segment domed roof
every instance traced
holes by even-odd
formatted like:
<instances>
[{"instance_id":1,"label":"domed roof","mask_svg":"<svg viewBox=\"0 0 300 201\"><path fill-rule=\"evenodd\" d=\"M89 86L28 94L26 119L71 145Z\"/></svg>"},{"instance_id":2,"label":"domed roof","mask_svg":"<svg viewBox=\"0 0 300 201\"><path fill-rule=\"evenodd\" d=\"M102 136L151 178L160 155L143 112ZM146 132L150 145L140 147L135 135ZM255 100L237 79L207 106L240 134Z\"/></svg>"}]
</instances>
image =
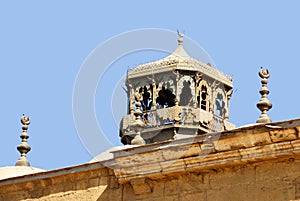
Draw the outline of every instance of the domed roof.
<instances>
[{"instance_id":1,"label":"domed roof","mask_svg":"<svg viewBox=\"0 0 300 201\"><path fill-rule=\"evenodd\" d=\"M109 149L103 152L96 156L90 161L89 162L89 163L96 162L104 161L109 160L114 158L113 153L111 152L121 150L137 146L139 145L123 145L121 146L116 146Z\"/></svg>"},{"instance_id":2,"label":"domed roof","mask_svg":"<svg viewBox=\"0 0 300 201\"><path fill-rule=\"evenodd\" d=\"M0 180L16 177L21 176L37 173L42 172L46 171L45 170L37 168L35 168L27 166L8 166L4 167L0 167Z\"/></svg>"},{"instance_id":3,"label":"domed roof","mask_svg":"<svg viewBox=\"0 0 300 201\"><path fill-rule=\"evenodd\" d=\"M168 56L162 59L144 64L138 66L134 68L128 70L128 79L135 78L165 72L177 70L197 71L205 74L216 80L218 80L227 85L232 87L232 78L229 76L218 70L209 64L206 64L198 60L191 57L184 49L182 44L183 42L182 36L179 36L178 45L174 52Z\"/></svg>"}]
</instances>

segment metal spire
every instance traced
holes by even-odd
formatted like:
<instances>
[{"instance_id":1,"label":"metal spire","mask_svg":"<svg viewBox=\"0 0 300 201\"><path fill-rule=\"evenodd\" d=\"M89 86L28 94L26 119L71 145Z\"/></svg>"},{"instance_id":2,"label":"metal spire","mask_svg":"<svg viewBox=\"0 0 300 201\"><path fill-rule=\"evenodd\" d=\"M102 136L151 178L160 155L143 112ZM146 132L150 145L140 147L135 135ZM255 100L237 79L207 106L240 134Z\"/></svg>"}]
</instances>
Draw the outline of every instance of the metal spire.
<instances>
[{"instance_id":1,"label":"metal spire","mask_svg":"<svg viewBox=\"0 0 300 201\"><path fill-rule=\"evenodd\" d=\"M30 164L26 157L26 155L31 149L31 147L27 144L27 140L29 137L27 133L28 127L28 126L30 123L30 119L29 117L25 117L23 113L23 116L21 118L21 123L23 124L22 129L23 130L20 136L20 137L22 140L22 142L17 146L17 150L20 152L21 156L18 160L15 165L18 166L30 166Z\"/></svg>"},{"instance_id":2,"label":"metal spire","mask_svg":"<svg viewBox=\"0 0 300 201\"><path fill-rule=\"evenodd\" d=\"M272 104L268 99L268 97L269 91L267 87L268 79L270 76L268 69L264 70L263 71L262 66L259 72L259 76L263 79L261 80L262 86L259 92L262 96L258 103L257 102L257 107L261 112L261 116L257 119L256 123L268 123L272 122L268 115L267 116L267 111L272 108Z\"/></svg>"}]
</instances>

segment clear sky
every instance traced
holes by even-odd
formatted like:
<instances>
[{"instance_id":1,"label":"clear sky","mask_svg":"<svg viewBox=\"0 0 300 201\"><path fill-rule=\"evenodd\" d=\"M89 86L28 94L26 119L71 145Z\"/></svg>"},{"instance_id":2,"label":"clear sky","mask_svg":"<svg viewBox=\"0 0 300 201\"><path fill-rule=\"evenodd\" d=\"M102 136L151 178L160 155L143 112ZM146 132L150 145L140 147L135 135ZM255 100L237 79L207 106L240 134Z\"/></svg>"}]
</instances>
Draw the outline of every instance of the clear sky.
<instances>
[{"instance_id":1,"label":"clear sky","mask_svg":"<svg viewBox=\"0 0 300 201\"><path fill-rule=\"evenodd\" d=\"M90 53L102 43L119 34L137 29L156 28L174 31L178 28L185 31L185 35L203 47L213 60L217 68L233 77L236 91L232 97L230 120L238 126L254 123L260 114L256 106L259 99L260 80L257 73L261 66L270 70L271 74L268 85L270 90L269 100L274 104L268 114L274 122L300 117L298 80L300 72L299 63L300 30L299 26L300 12L300 1L229 1L139 1L34 1L0 1L0 54L0 86L1 90L0 119L1 138L0 155L0 166L14 165L19 156L16 147L20 142L21 125L19 119L23 113L31 117L31 124L28 131L30 137L28 142L33 149L27 154L32 166L47 169L52 169L85 163L89 161L92 157L78 136L73 118L72 103L73 90L82 65ZM100 81L95 96L95 113L106 136L113 145L119 145L118 126L112 117L106 116L111 107L101 108L101 96L109 96L110 88L101 88L110 77L110 73ZM141 63L161 58L166 53L149 51L125 56L114 63L111 68L118 71L119 80L126 73L126 69ZM99 150L105 151L106 147L99 139Z\"/></svg>"}]
</instances>

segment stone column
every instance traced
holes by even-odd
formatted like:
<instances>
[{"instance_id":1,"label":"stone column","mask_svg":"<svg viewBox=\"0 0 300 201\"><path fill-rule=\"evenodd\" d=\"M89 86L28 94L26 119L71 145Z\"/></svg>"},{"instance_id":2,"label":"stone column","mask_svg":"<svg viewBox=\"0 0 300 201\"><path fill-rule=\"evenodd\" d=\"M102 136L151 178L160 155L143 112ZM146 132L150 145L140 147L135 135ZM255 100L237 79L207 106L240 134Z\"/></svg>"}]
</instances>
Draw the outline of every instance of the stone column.
<instances>
[{"instance_id":1,"label":"stone column","mask_svg":"<svg viewBox=\"0 0 300 201\"><path fill-rule=\"evenodd\" d=\"M140 94L136 94L135 96L136 100L136 109L134 113L135 117L135 121L131 126L131 127L135 132L133 139L132 139L130 144L133 145L144 145L145 143L144 139L141 136L141 131L143 130L144 126L144 124L142 120L141 119L142 111L140 109L141 105L140 98L141 100Z\"/></svg>"},{"instance_id":2,"label":"stone column","mask_svg":"<svg viewBox=\"0 0 300 201\"><path fill-rule=\"evenodd\" d=\"M226 109L226 112L224 116L224 119L227 120L229 119L229 115L230 105L230 100L232 96L232 89L230 90L226 93L227 102L226 106L228 106L224 109Z\"/></svg>"},{"instance_id":3,"label":"stone column","mask_svg":"<svg viewBox=\"0 0 300 201\"><path fill-rule=\"evenodd\" d=\"M156 82L154 78L152 78L152 106L155 110L156 108L156 103L157 93L156 86Z\"/></svg>"},{"instance_id":4,"label":"stone column","mask_svg":"<svg viewBox=\"0 0 300 201\"><path fill-rule=\"evenodd\" d=\"M195 97L194 98L195 102L194 107L197 108L197 98L199 91L198 84L200 80L202 75L201 76L199 72L196 72L195 75Z\"/></svg>"},{"instance_id":5,"label":"stone column","mask_svg":"<svg viewBox=\"0 0 300 201\"><path fill-rule=\"evenodd\" d=\"M126 82L127 86L127 93L129 104L129 114L133 115L134 111L134 89L132 84L127 78Z\"/></svg>"},{"instance_id":6,"label":"stone column","mask_svg":"<svg viewBox=\"0 0 300 201\"><path fill-rule=\"evenodd\" d=\"M180 94L178 94L179 82L181 76L180 75L179 71L177 70L175 71L173 71L173 73L176 77L175 78L176 83L174 84L175 88L175 92L174 93L178 101L180 101Z\"/></svg>"}]
</instances>

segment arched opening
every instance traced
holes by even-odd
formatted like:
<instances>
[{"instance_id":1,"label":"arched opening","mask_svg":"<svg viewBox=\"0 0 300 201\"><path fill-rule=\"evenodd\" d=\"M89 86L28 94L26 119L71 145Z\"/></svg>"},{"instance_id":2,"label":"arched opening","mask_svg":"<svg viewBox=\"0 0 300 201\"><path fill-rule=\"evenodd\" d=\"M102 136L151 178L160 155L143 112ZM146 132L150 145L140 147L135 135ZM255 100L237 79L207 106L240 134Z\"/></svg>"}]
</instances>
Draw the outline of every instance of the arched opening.
<instances>
[{"instance_id":1,"label":"arched opening","mask_svg":"<svg viewBox=\"0 0 300 201\"><path fill-rule=\"evenodd\" d=\"M225 111L225 104L223 95L220 93L218 93L216 98L215 107L215 114L221 117L224 115Z\"/></svg>"},{"instance_id":2,"label":"arched opening","mask_svg":"<svg viewBox=\"0 0 300 201\"><path fill-rule=\"evenodd\" d=\"M180 105L183 106L188 106L192 105L192 96L193 98L191 91L192 93L190 86L191 85L190 81L184 81L183 84L182 93L181 91L180 98Z\"/></svg>"},{"instance_id":3,"label":"arched opening","mask_svg":"<svg viewBox=\"0 0 300 201\"><path fill-rule=\"evenodd\" d=\"M165 87L161 87L163 88L158 92L158 96L156 100L156 101L158 108L165 108L175 106L175 97L176 97L172 92L171 90L165 88Z\"/></svg>"},{"instance_id":4,"label":"arched opening","mask_svg":"<svg viewBox=\"0 0 300 201\"><path fill-rule=\"evenodd\" d=\"M197 102L199 107L203 110L207 111L208 109L207 103L209 102L207 102L208 96L207 87L204 85L202 85L200 89L199 94L197 97Z\"/></svg>"},{"instance_id":5,"label":"arched opening","mask_svg":"<svg viewBox=\"0 0 300 201\"><path fill-rule=\"evenodd\" d=\"M148 90L146 86L145 85L143 91L142 96L143 97L142 100L141 104L142 104L143 111L150 110L152 105L152 100L151 95Z\"/></svg>"}]
</instances>

